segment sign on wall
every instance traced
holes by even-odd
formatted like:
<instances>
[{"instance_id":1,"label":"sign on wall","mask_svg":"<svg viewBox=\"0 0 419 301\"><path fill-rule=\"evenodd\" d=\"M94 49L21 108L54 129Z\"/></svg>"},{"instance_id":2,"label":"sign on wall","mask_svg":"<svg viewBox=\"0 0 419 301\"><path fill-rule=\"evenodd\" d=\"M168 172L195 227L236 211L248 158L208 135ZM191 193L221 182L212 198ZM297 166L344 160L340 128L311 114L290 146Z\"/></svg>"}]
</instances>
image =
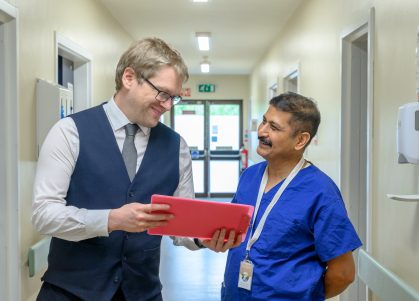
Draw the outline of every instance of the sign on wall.
<instances>
[{"instance_id":1,"label":"sign on wall","mask_svg":"<svg viewBox=\"0 0 419 301\"><path fill-rule=\"evenodd\" d=\"M215 92L215 85L213 84L199 84L198 87L198 91L202 93L211 93Z\"/></svg>"}]
</instances>

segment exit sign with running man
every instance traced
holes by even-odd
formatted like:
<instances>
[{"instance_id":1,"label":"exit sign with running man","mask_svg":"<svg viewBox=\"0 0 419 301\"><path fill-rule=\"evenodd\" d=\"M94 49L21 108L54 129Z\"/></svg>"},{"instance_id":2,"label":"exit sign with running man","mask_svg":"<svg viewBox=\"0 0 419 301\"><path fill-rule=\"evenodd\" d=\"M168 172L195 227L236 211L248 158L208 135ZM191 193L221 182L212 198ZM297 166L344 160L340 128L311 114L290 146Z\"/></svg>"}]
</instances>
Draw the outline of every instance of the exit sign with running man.
<instances>
[{"instance_id":1,"label":"exit sign with running man","mask_svg":"<svg viewBox=\"0 0 419 301\"><path fill-rule=\"evenodd\" d=\"M205 93L209 92L211 93L215 92L215 85L213 84L199 84L198 87L199 92L203 92Z\"/></svg>"}]
</instances>

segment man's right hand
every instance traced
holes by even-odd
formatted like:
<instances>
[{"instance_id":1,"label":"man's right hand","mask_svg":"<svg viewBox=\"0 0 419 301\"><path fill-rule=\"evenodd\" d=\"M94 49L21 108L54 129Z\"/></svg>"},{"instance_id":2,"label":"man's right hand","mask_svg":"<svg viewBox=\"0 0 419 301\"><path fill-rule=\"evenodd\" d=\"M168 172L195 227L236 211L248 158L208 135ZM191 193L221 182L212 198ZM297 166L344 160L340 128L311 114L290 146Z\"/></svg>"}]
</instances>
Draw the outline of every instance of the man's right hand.
<instances>
[{"instance_id":1,"label":"man's right hand","mask_svg":"<svg viewBox=\"0 0 419 301\"><path fill-rule=\"evenodd\" d=\"M150 228L166 225L168 221L174 217L172 214L162 213L152 213L155 211L159 211L166 212L170 209L170 205L160 204L151 204L131 203L123 206L117 209L112 209L109 214L108 221L108 229L109 233L116 230L120 230L128 232L142 232Z\"/></svg>"}]
</instances>

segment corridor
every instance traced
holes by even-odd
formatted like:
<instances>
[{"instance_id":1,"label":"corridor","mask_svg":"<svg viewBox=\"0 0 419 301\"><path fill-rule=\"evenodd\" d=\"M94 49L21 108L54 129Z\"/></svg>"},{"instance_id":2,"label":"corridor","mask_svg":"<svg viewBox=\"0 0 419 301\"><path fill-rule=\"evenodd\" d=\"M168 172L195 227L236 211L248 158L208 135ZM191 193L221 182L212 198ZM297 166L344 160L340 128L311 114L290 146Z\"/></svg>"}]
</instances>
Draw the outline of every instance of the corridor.
<instances>
[{"instance_id":1,"label":"corridor","mask_svg":"<svg viewBox=\"0 0 419 301\"><path fill-rule=\"evenodd\" d=\"M220 301L220 291L227 255L227 253L215 253L209 250L204 249L195 251L191 251L183 247L174 246L171 239L163 236L161 249L160 276L163 287L163 297L164 301ZM222 198L214 199L206 199L221 202L230 202L231 198Z\"/></svg>"},{"instance_id":2,"label":"corridor","mask_svg":"<svg viewBox=\"0 0 419 301\"><path fill-rule=\"evenodd\" d=\"M162 246L160 276L163 287L163 299L166 301L220 301L220 288L223 277L224 270L227 253L215 253L209 250L205 250L191 251L185 248L174 246L170 238L164 237L162 241Z\"/></svg>"}]
</instances>

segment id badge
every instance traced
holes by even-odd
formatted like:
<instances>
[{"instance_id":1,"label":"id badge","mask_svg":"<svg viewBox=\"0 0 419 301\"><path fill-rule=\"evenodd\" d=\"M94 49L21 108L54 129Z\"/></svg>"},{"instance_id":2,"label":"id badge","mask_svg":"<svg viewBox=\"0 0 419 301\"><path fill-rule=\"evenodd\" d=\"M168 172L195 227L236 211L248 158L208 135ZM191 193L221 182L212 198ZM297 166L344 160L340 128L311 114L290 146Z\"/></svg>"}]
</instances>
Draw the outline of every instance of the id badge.
<instances>
[{"instance_id":1,"label":"id badge","mask_svg":"<svg viewBox=\"0 0 419 301\"><path fill-rule=\"evenodd\" d=\"M240 269L238 283L238 287L241 288L245 289L250 291L251 289L252 280L253 276L253 264L251 261L247 260L243 260L240 264Z\"/></svg>"}]
</instances>

